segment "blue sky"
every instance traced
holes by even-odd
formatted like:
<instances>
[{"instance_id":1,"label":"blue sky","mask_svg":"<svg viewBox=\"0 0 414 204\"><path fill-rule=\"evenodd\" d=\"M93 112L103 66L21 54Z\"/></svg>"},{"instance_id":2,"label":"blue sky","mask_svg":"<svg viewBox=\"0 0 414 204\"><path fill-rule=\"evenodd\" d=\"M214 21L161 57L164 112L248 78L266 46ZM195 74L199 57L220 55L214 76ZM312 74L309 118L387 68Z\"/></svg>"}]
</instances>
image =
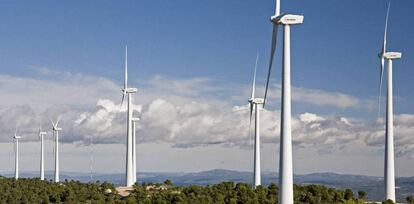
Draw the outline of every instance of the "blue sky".
<instances>
[{"instance_id":1,"label":"blue sky","mask_svg":"<svg viewBox=\"0 0 414 204\"><path fill-rule=\"evenodd\" d=\"M1 1L0 6L0 74L31 79L49 80L55 75L43 75L38 73L40 67L50 71L75 73L75 76L102 77L111 81L103 83L103 86L113 82L121 86L123 71L124 46L128 43L129 55L130 81L136 85L146 86L150 92L156 88L148 88L147 82L158 83L156 76L162 76L164 81L174 83L178 81L185 84L192 83L194 78L206 78L218 84L205 89L203 82L195 82L195 87L206 91L216 90L218 85L227 90L216 95L221 96L237 88L245 89L251 82L256 52L260 54L258 82L264 84L267 71L271 33L271 24L268 19L273 14L274 1L206 0L202 1L180 0L169 1L153 0L127 1L50 1ZM305 15L305 24L292 28L292 82L295 87L299 88L346 94L364 101L375 102L372 108L347 108L327 107L299 101L293 107L294 113L315 112L322 115L339 116L362 119L369 121L375 120L377 113L375 104L378 92L379 74L379 61L378 54L381 46L387 1L379 0L318 0L306 1L292 0L288 1L282 0L282 11ZM388 51L403 51L403 59L394 63L395 114L413 114L414 96L412 90L413 85L414 43L412 39L414 35L413 12L414 4L412 0L392 0L388 42ZM281 31L279 34L277 56L272 76L272 83L279 83L281 70ZM104 96L97 94L97 98L85 100L93 106L102 97L120 101L120 91ZM75 84L71 79L63 78L63 90L67 84ZM301 172L318 171L322 169L306 167ZM278 109L278 101L274 99L272 109ZM371 154L381 159L381 154L373 150ZM370 173L363 169L352 171L356 173ZM213 167L228 168L215 163ZM160 86L163 92L169 87ZM156 165L149 170L158 170ZM235 165L242 169L244 165Z\"/></svg>"},{"instance_id":2,"label":"blue sky","mask_svg":"<svg viewBox=\"0 0 414 204\"><path fill-rule=\"evenodd\" d=\"M0 5L1 60L2 72L17 75L26 75L26 65L45 66L63 70L103 76L120 79L122 74L117 72L122 65L123 45L129 43L131 75L142 78L157 74L175 77L186 77L205 76L247 84L251 79L251 72L256 52L261 54L260 70L263 83L268 59L271 26L268 20L273 11L273 1L179 1L72 1L63 3L54 1L28 2L6 1ZM362 97L373 97L377 94L378 64L377 52L380 48L386 5L385 1L378 0L360 1L299 1L282 1L282 10L305 14L305 24L293 28L293 83L297 86L344 92ZM396 63L395 79L395 94L410 101L414 99L409 88L413 85L410 79L414 72L410 67L414 60L410 55L414 48L412 38L414 32L412 7L414 2L407 0L393 1L391 12L388 48L404 52L403 59ZM396 108L396 112L409 111L411 103L405 102ZM275 69L273 80L280 78L280 65Z\"/></svg>"}]
</instances>

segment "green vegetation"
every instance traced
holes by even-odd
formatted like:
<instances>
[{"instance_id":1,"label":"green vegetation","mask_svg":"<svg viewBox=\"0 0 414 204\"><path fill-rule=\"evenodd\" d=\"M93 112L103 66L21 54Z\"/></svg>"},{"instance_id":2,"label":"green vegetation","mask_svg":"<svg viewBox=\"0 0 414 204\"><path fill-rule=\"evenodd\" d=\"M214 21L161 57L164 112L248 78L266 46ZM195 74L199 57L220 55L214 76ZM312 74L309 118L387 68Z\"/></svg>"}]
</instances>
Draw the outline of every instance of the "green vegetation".
<instances>
[{"instance_id":1,"label":"green vegetation","mask_svg":"<svg viewBox=\"0 0 414 204\"><path fill-rule=\"evenodd\" d=\"M414 204L414 196L408 196L406 199L406 201L410 204Z\"/></svg>"},{"instance_id":2,"label":"green vegetation","mask_svg":"<svg viewBox=\"0 0 414 204\"><path fill-rule=\"evenodd\" d=\"M175 204L195 204L193 203L205 204L270 204L278 202L278 188L274 183L266 187L260 186L256 189L252 189L249 184L241 183L225 182L209 186L174 186L169 179L162 184L145 184L134 186L129 195L124 197L120 196L113 185L109 183L83 183L76 181L65 181L61 183L55 183L47 181L42 181L38 179L22 179L16 180L12 178L8 178L0 177L0 203L14 204L15 203L124 203L161 204L177 203ZM357 199L351 189L339 190L319 185L294 185L294 191L295 203L302 204L358 204L363 203L367 195L365 192L359 190ZM407 198L408 202L412 203L413 196Z\"/></svg>"},{"instance_id":3,"label":"green vegetation","mask_svg":"<svg viewBox=\"0 0 414 204\"><path fill-rule=\"evenodd\" d=\"M82 183L78 181L65 181L61 183L55 183L46 181L42 181L39 179L23 179L16 180L13 178L8 178L0 177L0 203L14 204L21 203L74 203L85 202L90 200L94 203L102 203L114 201L120 197L114 193L115 189L113 185L105 182L103 183Z\"/></svg>"},{"instance_id":4,"label":"green vegetation","mask_svg":"<svg viewBox=\"0 0 414 204\"><path fill-rule=\"evenodd\" d=\"M367 193L364 191L358 191L358 196L359 200L365 200L367 196Z\"/></svg>"},{"instance_id":5,"label":"green vegetation","mask_svg":"<svg viewBox=\"0 0 414 204\"><path fill-rule=\"evenodd\" d=\"M391 200L390 199L383 201L382 204L393 204L395 203Z\"/></svg>"}]
</instances>

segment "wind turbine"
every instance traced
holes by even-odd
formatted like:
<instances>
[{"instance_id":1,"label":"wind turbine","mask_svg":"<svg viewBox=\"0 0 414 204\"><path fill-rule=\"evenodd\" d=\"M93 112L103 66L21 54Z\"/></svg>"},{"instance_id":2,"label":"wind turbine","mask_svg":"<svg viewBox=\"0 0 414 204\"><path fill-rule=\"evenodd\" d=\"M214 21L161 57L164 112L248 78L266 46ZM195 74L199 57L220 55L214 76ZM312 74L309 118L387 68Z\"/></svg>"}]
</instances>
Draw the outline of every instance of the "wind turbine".
<instances>
[{"instance_id":1,"label":"wind turbine","mask_svg":"<svg viewBox=\"0 0 414 204\"><path fill-rule=\"evenodd\" d=\"M127 51L127 46L125 46L125 69L124 88L122 89L123 93L121 105L122 105L125 97L127 94L128 99L127 110L127 139L126 160L126 185L127 187L131 187L134 183L134 169L133 146L132 125L132 113L133 109L132 104L132 100L133 94L137 92L137 88L131 88L127 86L128 76Z\"/></svg>"},{"instance_id":2,"label":"wind turbine","mask_svg":"<svg viewBox=\"0 0 414 204\"><path fill-rule=\"evenodd\" d=\"M17 180L19 177L19 156L18 151L19 153L19 149L18 146L19 148L18 142L21 137L17 135L17 127L14 135L13 138L15 141L15 179Z\"/></svg>"},{"instance_id":3,"label":"wind turbine","mask_svg":"<svg viewBox=\"0 0 414 204\"><path fill-rule=\"evenodd\" d=\"M284 28L283 60L282 81L281 127L280 132L280 148L279 171L279 203L284 204L293 204L293 172L292 149L291 122L291 79L290 72L291 64L290 53L291 55L290 46L290 26L295 25L302 24L304 19L304 15L296 15L284 13L285 14L280 14L280 0L276 0L276 4L275 15L271 17L271 21L273 24L272 42L268 75L266 86L264 102L266 102L266 100L272 64L276 47L278 25L282 25Z\"/></svg>"},{"instance_id":4,"label":"wind turbine","mask_svg":"<svg viewBox=\"0 0 414 204\"><path fill-rule=\"evenodd\" d=\"M44 137L47 133L43 131L42 130L40 125L39 130L39 132L38 132L41 145L41 149L40 166L40 179L43 180L44 180Z\"/></svg>"},{"instance_id":5,"label":"wind turbine","mask_svg":"<svg viewBox=\"0 0 414 204\"><path fill-rule=\"evenodd\" d=\"M137 178L136 174L137 172L136 163L136 121L138 121L141 119L137 118L132 118L132 132L133 136L132 140L133 148L133 178L135 184L137 182Z\"/></svg>"},{"instance_id":6,"label":"wind turbine","mask_svg":"<svg viewBox=\"0 0 414 204\"><path fill-rule=\"evenodd\" d=\"M60 120L60 118L59 116L55 124L51 120L53 133L55 137L55 171L54 180L55 182L59 182L59 131L63 129L61 128L60 127L59 129L58 124Z\"/></svg>"},{"instance_id":7,"label":"wind turbine","mask_svg":"<svg viewBox=\"0 0 414 204\"><path fill-rule=\"evenodd\" d=\"M382 84L382 79L384 68L384 61L387 60L387 91L386 114L385 148L384 169L385 200L389 199L395 202L395 174L394 151L394 146L393 123L393 60L402 58L402 53L398 52L386 52L386 42L388 21L390 4L389 3L388 7L386 19L383 45L381 53L379 55L381 62L381 68L380 91ZM381 97L381 91L379 97Z\"/></svg>"},{"instance_id":8,"label":"wind turbine","mask_svg":"<svg viewBox=\"0 0 414 204\"><path fill-rule=\"evenodd\" d=\"M252 86L251 98L248 100L250 105L250 125L251 123L253 111L255 112L255 136L254 157L254 188L255 188L260 185L261 185L261 169L260 148L260 107L257 105L261 105L265 102L263 98L256 98L255 95L255 91L256 77L258 58L259 56L257 55L254 73L254 76Z\"/></svg>"}]
</instances>

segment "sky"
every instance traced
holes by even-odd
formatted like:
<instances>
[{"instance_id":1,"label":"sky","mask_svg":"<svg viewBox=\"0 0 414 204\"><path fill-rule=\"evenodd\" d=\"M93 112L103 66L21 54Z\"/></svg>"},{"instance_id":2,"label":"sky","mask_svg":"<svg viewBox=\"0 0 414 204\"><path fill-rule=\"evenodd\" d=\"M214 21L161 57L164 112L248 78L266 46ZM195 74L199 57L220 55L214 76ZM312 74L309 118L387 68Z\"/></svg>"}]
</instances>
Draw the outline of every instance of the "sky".
<instances>
[{"instance_id":1,"label":"sky","mask_svg":"<svg viewBox=\"0 0 414 204\"><path fill-rule=\"evenodd\" d=\"M268 19L274 11L274 1L232 0L191 1L187 0L166 1L156 0L134 1L43 1L39 2L5 1L0 2L0 126L0 139L0 173L13 171L13 152L12 137L17 126L23 137L21 145L22 171L38 171L40 145L36 134L40 124L49 132L46 150L46 169L53 170L53 147L49 120L61 116L63 129L61 139L61 171L89 172L91 163L94 172L106 173L125 172L126 108L121 106L124 58L124 47L128 44L129 83L139 90L134 99L134 114L141 117L138 127L138 171L191 172L220 168L247 171L253 171L252 135L249 131L247 104L250 92L256 55L259 54L257 94L263 93L268 66L272 25ZM304 25L292 26L292 98L294 154L294 172L298 174L317 172L330 172L382 176L383 172L384 123L382 118L378 118L379 54L382 43L387 0L282 1L282 11L305 15ZM413 176L414 160L414 116L413 71L414 58L409 54L414 52L413 0L392 0L388 37L388 51L402 51L403 59L394 62L394 96L396 163L397 176ZM279 150L280 96L282 35L280 30L275 62L273 69L269 102L262 114L262 168L266 171L278 171ZM385 97L384 93L381 99L381 117L384 117Z\"/></svg>"}]
</instances>

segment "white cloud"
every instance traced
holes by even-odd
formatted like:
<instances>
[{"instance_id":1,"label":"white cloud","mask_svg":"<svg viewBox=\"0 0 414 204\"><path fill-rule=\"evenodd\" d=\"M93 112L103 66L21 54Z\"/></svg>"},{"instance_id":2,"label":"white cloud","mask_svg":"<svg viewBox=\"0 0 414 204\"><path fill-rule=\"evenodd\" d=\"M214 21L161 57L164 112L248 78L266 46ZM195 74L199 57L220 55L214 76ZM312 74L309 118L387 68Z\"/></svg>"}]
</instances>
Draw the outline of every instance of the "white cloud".
<instances>
[{"instance_id":1,"label":"white cloud","mask_svg":"<svg viewBox=\"0 0 414 204\"><path fill-rule=\"evenodd\" d=\"M61 76L57 75L45 75L43 79L36 79L19 77L7 75L0 75L0 95L4 100L0 100L0 108L7 108L19 105L30 105L31 108L37 111L44 111L52 105L68 105L74 108L79 108L90 107L96 103L98 97L105 96L113 100L115 95L120 93L120 87L112 81L104 78L87 76L76 74L66 74Z\"/></svg>"},{"instance_id":2,"label":"white cloud","mask_svg":"<svg viewBox=\"0 0 414 204\"><path fill-rule=\"evenodd\" d=\"M397 156L409 155L410 157L414 157L414 143L412 139L414 135L414 114L402 114L400 115L394 115L394 143ZM371 128L366 131L367 136L365 140L368 145L378 147L382 150L385 142L385 135L384 120L378 120L372 125L377 128Z\"/></svg>"},{"instance_id":3,"label":"white cloud","mask_svg":"<svg viewBox=\"0 0 414 204\"><path fill-rule=\"evenodd\" d=\"M308 123L324 121L326 119L315 114L309 113L304 113L299 116L299 119L303 122Z\"/></svg>"},{"instance_id":4,"label":"white cloud","mask_svg":"<svg viewBox=\"0 0 414 204\"><path fill-rule=\"evenodd\" d=\"M297 87L293 86L291 92L292 90L292 101L295 102L308 104L315 105L321 107L326 107L344 109L362 109L372 111L376 106L376 101L369 99L361 99L351 95L335 91L327 91L318 89L314 89L301 87ZM276 101L280 101L281 95L281 86L278 84L274 84L269 88L268 97L269 95L268 103L272 103ZM239 94L232 97L235 99L240 99L240 96L249 96L252 87L245 86L243 94ZM256 93L264 93L266 87L262 86L257 86L257 90Z\"/></svg>"},{"instance_id":5,"label":"white cloud","mask_svg":"<svg viewBox=\"0 0 414 204\"><path fill-rule=\"evenodd\" d=\"M322 106L329 106L341 108L357 108L362 106L361 100L353 96L337 92L329 92L321 90L310 89L302 88L293 88L292 93L292 100L297 101L304 102L315 105Z\"/></svg>"},{"instance_id":6,"label":"white cloud","mask_svg":"<svg viewBox=\"0 0 414 204\"><path fill-rule=\"evenodd\" d=\"M48 126L49 119L61 115L63 128L61 142L85 145L92 139L96 143L125 143L125 107L120 107L121 87L109 79L68 73L61 74L46 71L42 74L54 74L55 80L23 78L5 75L0 75L0 97L10 99L0 102L0 127L6 133L0 137L1 142L8 142L17 123L28 140L35 140L38 125L41 121ZM224 85L208 78L174 79L156 76L143 82L135 98L134 114L143 118L138 124L138 140L142 143L168 143L175 147L183 148L218 144L247 147L252 135L248 134L249 126L247 106L237 106L235 98L241 98L248 95L248 85ZM362 141L367 145L380 149L383 145L383 135L382 124L366 122L356 119L310 113L303 113L292 118L292 133L295 146L301 148L315 148L321 153L326 153L341 149L353 141ZM364 100L340 93L301 88L293 88L293 100L320 106L330 106L340 108L364 108ZM410 139L414 132L413 115L396 115L395 120L396 150L399 156L412 154L414 146ZM261 119L262 143L278 143L280 114L278 110L262 110ZM238 91L237 87L246 87L242 91Z\"/></svg>"}]
</instances>

